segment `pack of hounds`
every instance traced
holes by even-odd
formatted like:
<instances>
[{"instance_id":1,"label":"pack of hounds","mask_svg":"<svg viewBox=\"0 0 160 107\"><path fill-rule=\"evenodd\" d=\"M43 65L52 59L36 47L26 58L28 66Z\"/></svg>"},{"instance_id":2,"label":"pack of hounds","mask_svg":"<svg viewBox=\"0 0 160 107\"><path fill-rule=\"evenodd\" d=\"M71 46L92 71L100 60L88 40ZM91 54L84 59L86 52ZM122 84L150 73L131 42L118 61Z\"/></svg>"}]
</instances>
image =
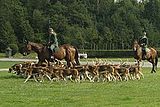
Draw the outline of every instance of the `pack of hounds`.
<instances>
[{"instance_id":1,"label":"pack of hounds","mask_svg":"<svg viewBox=\"0 0 160 107\"><path fill-rule=\"evenodd\" d=\"M68 67L63 63L61 61L53 62L55 63L47 62L47 61L39 65L35 62L29 61L28 62L24 62L15 64L9 68L9 73L13 73L22 77L25 78L24 84L25 83L29 80L34 80L37 82L44 82L44 80L48 80L52 82L55 81L64 81L81 82L85 81L94 82L116 81L120 81L137 80L144 78L142 71L142 68L135 63L136 64L128 64L125 62L123 62L119 64L114 64L110 62L104 61L93 61L91 64L87 63L83 65L74 66L72 67Z\"/></svg>"}]
</instances>

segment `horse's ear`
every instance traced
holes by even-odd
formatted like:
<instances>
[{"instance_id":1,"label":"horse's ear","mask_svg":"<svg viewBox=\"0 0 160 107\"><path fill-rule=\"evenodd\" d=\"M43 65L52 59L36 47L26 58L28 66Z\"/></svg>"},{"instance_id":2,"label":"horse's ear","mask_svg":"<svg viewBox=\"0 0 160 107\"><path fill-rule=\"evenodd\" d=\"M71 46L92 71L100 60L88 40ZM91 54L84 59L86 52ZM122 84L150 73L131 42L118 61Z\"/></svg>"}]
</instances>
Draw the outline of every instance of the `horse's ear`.
<instances>
[{"instance_id":1,"label":"horse's ear","mask_svg":"<svg viewBox=\"0 0 160 107\"><path fill-rule=\"evenodd\" d=\"M23 42L25 43L23 44L28 44L28 40L25 39Z\"/></svg>"},{"instance_id":2,"label":"horse's ear","mask_svg":"<svg viewBox=\"0 0 160 107\"><path fill-rule=\"evenodd\" d=\"M133 43L138 43L137 39L135 39L134 38Z\"/></svg>"},{"instance_id":3,"label":"horse's ear","mask_svg":"<svg viewBox=\"0 0 160 107\"><path fill-rule=\"evenodd\" d=\"M25 35L23 38L23 42L24 44L28 44L28 41Z\"/></svg>"},{"instance_id":4,"label":"horse's ear","mask_svg":"<svg viewBox=\"0 0 160 107\"><path fill-rule=\"evenodd\" d=\"M27 36L23 37L23 42L24 44L28 44L28 41L26 37Z\"/></svg>"}]
</instances>

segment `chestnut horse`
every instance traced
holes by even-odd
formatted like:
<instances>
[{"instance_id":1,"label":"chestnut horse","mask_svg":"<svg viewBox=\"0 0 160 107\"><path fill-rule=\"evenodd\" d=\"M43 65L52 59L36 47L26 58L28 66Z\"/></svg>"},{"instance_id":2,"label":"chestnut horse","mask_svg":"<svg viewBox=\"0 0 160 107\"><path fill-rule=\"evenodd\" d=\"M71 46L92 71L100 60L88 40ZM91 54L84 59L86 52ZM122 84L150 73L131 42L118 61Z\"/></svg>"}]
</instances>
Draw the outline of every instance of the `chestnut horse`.
<instances>
[{"instance_id":1,"label":"chestnut horse","mask_svg":"<svg viewBox=\"0 0 160 107\"><path fill-rule=\"evenodd\" d=\"M58 47L60 48L54 53L51 55L55 58L53 59L61 60L65 59L66 63L67 61L67 66L69 67L72 65L70 64L76 65L80 65L78 57L78 52L77 48L71 45L67 44L64 44ZM45 62L45 60L50 61L50 51L48 47L48 46L41 44L28 41L25 42L25 48L24 46L23 53L21 53L25 56L29 54L30 54L31 51L33 51L37 53L39 62L37 63L40 64L43 62Z\"/></svg>"},{"instance_id":2,"label":"chestnut horse","mask_svg":"<svg viewBox=\"0 0 160 107\"><path fill-rule=\"evenodd\" d=\"M146 52L146 59L142 59L142 48L139 44L137 40L135 40L133 44L134 57L138 62L138 66L139 64L142 60L146 60L150 62L152 65L152 69L151 73L155 72L156 74L155 66L157 70L158 58L158 51L157 50L153 48L149 48L149 50L150 51Z\"/></svg>"}]
</instances>

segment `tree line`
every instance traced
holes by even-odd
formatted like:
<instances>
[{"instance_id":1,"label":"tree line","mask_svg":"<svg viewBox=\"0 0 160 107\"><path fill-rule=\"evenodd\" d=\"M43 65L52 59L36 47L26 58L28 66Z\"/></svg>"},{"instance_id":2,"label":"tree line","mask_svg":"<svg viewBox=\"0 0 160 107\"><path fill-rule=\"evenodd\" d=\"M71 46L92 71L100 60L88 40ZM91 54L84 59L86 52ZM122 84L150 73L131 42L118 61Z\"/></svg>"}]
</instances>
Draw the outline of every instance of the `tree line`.
<instances>
[{"instance_id":1,"label":"tree line","mask_svg":"<svg viewBox=\"0 0 160 107\"><path fill-rule=\"evenodd\" d=\"M117 49L131 49L133 40L138 38L143 35L143 31L145 30L149 39L149 46L159 47L160 45L160 0L142 0L142 2L137 2L137 0L117 0L117 2L114 0L0 0L0 52L4 52L7 47L11 47L18 50L22 49L24 38L26 38L31 41L42 43L45 43L45 39L47 38L48 27L50 26L54 29L57 34L59 44L68 43L78 47L80 49L108 50ZM50 25L48 24L50 19Z\"/></svg>"}]
</instances>

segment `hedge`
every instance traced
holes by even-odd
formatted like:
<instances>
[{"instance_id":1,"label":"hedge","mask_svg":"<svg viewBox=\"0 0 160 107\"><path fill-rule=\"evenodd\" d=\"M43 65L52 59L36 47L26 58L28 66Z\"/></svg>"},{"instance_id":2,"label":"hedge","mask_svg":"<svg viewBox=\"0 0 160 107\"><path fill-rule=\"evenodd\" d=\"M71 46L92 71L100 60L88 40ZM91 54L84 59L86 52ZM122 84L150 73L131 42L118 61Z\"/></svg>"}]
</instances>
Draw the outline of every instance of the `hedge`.
<instances>
[{"instance_id":1,"label":"hedge","mask_svg":"<svg viewBox=\"0 0 160 107\"><path fill-rule=\"evenodd\" d=\"M87 57L90 58L96 58L94 57L99 58L130 58L134 56L134 54L133 50L80 50L79 48L79 52L82 53L87 53ZM160 57L160 52L158 52L158 53Z\"/></svg>"}]
</instances>

